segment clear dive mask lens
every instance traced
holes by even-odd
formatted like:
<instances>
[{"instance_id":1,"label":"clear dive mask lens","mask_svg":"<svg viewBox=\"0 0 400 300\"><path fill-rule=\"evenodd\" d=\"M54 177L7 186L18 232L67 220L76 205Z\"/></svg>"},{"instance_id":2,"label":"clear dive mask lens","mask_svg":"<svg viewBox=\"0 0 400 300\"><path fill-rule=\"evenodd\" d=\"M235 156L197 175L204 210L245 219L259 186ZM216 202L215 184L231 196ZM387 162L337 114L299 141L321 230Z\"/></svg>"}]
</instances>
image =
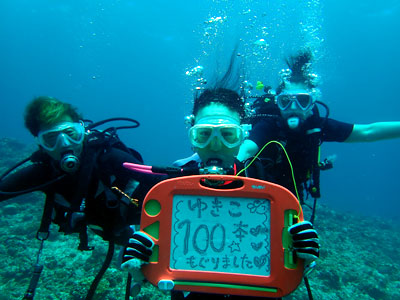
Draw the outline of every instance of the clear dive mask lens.
<instances>
[{"instance_id":1,"label":"clear dive mask lens","mask_svg":"<svg viewBox=\"0 0 400 300\"><path fill-rule=\"evenodd\" d=\"M189 133L189 137L191 142L194 147L203 148L207 147L210 144L214 137L216 137L228 148L233 148L239 146L243 142L244 138L244 131L241 126L234 124L222 124L218 125L204 124L197 124L190 128Z\"/></svg>"},{"instance_id":2,"label":"clear dive mask lens","mask_svg":"<svg viewBox=\"0 0 400 300\"><path fill-rule=\"evenodd\" d=\"M297 106L301 109L303 110L307 110L313 104L313 100L311 95L307 93L302 93L288 94L282 93L284 94L279 94L277 97L277 103L278 107L282 110L286 110L289 106L290 107L293 102L296 102Z\"/></svg>"},{"instance_id":3,"label":"clear dive mask lens","mask_svg":"<svg viewBox=\"0 0 400 300\"><path fill-rule=\"evenodd\" d=\"M68 122L64 122L48 130L44 130L38 133L38 142L44 149L49 151L53 151L65 145L71 144L80 144L83 142L85 130L84 126L80 123Z\"/></svg>"}]
</instances>

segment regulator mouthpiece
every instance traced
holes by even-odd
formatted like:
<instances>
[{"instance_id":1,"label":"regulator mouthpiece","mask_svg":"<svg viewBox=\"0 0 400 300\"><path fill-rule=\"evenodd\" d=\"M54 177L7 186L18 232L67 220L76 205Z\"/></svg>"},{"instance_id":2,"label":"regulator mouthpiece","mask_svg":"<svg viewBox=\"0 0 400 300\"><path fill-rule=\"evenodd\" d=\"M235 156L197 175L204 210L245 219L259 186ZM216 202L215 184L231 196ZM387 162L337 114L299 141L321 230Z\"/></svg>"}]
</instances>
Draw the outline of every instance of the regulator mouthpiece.
<instances>
[{"instance_id":1,"label":"regulator mouthpiece","mask_svg":"<svg viewBox=\"0 0 400 300\"><path fill-rule=\"evenodd\" d=\"M60 161L60 168L64 171L68 173L72 173L76 172L79 168L80 164L79 158L71 153L65 153L62 157Z\"/></svg>"},{"instance_id":2,"label":"regulator mouthpiece","mask_svg":"<svg viewBox=\"0 0 400 300\"><path fill-rule=\"evenodd\" d=\"M220 159L209 159L206 163L204 167L199 170L200 172L200 174L207 174L218 175L222 175L226 174L226 170L222 167L222 160Z\"/></svg>"},{"instance_id":3,"label":"regulator mouthpiece","mask_svg":"<svg viewBox=\"0 0 400 300\"><path fill-rule=\"evenodd\" d=\"M300 119L297 117L290 117L287 121L288 126L290 129L294 129L298 128L300 123Z\"/></svg>"}]
</instances>

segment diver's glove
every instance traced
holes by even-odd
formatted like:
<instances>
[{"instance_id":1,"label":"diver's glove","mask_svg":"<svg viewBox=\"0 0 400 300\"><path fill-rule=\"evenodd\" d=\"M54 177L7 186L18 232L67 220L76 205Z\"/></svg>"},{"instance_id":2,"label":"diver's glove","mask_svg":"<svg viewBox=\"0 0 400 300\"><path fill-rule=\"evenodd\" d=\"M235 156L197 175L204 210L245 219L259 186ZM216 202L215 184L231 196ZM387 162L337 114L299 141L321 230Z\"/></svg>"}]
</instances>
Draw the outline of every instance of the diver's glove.
<instances>
[{"instance_id":1,"label":"diver's glove","mask_svg":"<svg viewBox=\"0 0 400 300\"><path fill-rule=\"evenodd\" d=\"M152 248L154 247L154 243L150 237L145 233L137 230L129 240L128 244L125 247L122 260L122 265L132 259L136 258L141 260L145 262L149 262L150 257L152 253Z\"/></svg>"},{"instance_id":2,"label":"diver's glove","mask_svg":"<svg viewBox=\"0 0 400 300\"><path fill-rule=\"evenodd\" d=\"M136 231L129 240L128 244L123 248L122 252L121 265L121 269L128 271L131 275L133 280L130 292L131 296L136 296L140 291L141 287L141 283L145 278L141 271L141 266L149 261L149 259L152 253L152 248L154 247L154 243L150 237L145 233L140 231Z\"/></svg>"},{"instance_id":3,"label":"diver's glove","mask_svg":"<svg viewBox=\"0 0 400 300\"><path fill-rule=\"evenodd\" d=\"M320 248L318 235L311 222L304 221L295 224L289 227L289 232L292 237L293 241L293 247L295 251L298 258L304 259L304 264L305 268L304 273L306 275L310 273L314 268L316 264L315 262L319 256L319 248Z\"/></svg>"}]
</instances>

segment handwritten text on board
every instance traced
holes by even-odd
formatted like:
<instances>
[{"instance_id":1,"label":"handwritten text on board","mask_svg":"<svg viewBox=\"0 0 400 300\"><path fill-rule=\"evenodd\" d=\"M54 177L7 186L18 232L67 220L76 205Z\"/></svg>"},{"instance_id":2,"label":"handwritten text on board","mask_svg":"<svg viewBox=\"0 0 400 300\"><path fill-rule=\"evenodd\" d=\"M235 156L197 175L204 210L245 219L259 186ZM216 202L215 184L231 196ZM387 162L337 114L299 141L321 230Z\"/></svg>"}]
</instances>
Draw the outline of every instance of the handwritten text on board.
<instances>
[{"instance_id":1,"label":"handwritten text on board","mask_svg":"<svg viewBox=\"0 0 400 300\"><path fill-rule=\"evenodd\" d=\"M172 269L237 273L268 276L270 272L270 201L263 199L190 195L173 195L173 208L171 238L170 265Z\"/></svg>"}]
</instances>

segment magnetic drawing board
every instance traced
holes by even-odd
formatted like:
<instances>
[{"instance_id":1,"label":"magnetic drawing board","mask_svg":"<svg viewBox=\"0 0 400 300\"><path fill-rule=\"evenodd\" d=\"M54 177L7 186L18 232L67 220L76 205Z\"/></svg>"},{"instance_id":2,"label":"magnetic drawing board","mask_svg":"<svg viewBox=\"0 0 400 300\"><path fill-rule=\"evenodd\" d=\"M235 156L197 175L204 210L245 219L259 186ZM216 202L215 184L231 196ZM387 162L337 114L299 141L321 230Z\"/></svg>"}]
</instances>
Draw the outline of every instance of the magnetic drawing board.
<instances>
[{"instance_id":1,"label":"magnetic drawing board","mask_svg":"<svg viewBox=\"0 0 400 300\"><path fill-rule=\"evenodd\" d=\"M267 199L255 199L249 198L188 195L173 195L173 202L170 262L170 269L192 270L260 275L264 276L270 274L270 203Z\"/></svg>"},{"instance_id":2,"label":"magnetic drawing board","mask_svg":"<svg viewBox=\"0 0 400 300\"><path fill-rule=\"evenodd\" d=\"M296 261L291 248L291 240L286 229L293 223L303 219L299 204L294 195L286 189L278 185L255 179L231 176L211 175L200 175L183 177L166 180L154 186L149 192L144 200L141 223L141 230L149 234L156 244L149 264L143 267L143 273L151 283L165 290L178 290L266 297L280 297L288 294L296 288L302 279L303 265L301 260ZM207 182L234 182L235 184L225 185L207 185Z\"/></svg>"}]
</instances>

